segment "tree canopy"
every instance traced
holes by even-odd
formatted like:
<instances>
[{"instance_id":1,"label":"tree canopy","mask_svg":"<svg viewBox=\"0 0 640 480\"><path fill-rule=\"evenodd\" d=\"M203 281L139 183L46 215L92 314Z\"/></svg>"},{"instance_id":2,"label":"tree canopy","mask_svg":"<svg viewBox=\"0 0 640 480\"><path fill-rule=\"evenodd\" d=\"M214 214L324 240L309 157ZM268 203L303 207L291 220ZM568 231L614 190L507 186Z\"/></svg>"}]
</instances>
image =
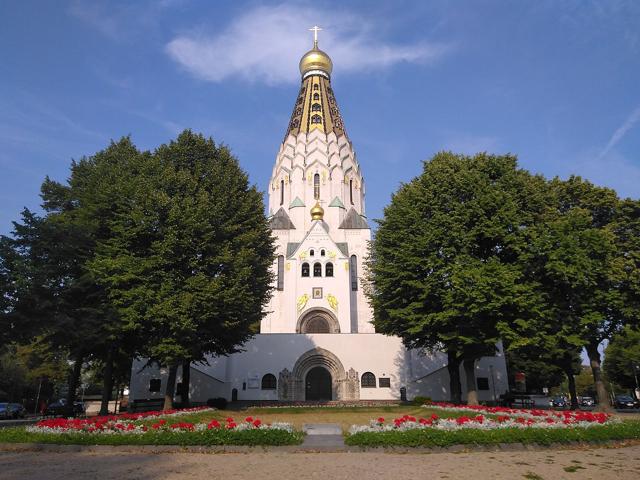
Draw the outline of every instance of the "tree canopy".
<instances>
[{"instance_id":1,"label":"tree canopy","mask_svg":"<svg viewBox=\"0 0 640 480\"><path fill-rule=\"evenodd\" d=\"M368 264L370 287L368 294L374 309L376 331L400 336L407 346L457 352L464 361L470 402L475 402L474 362L482 356L494 354L502 336L502 325L524 320L536 310L533 295L523 277L518 261L525 237L526 228L534 223L546 206L537 187L543 180L517 168L515 157L481 154L471 157L441 152L425 164L422 174L400 188L385 211L372 245Z\"/></svg>"},{"instance_id":2,"label":"tree canopy","mask_svg":"<svg viewBox=\"0 0 640 480\"><path fill-rule=\"evenodd\" d=\"M513 356L527 362L545 361L562 370L568 378L574 408L578 406L575 385L576 359L584 347L588 352L600 405L609 404L600 372L599 346L626 325L639 324L640 208L635 200L620 201L613 190L596 186L576 176L548 181L518 168L515 157L481 154L470 156L441 153L424 163L423 173L396 191L380 222L368 262L370 286L368 294L374 309L376 331L401 336L407 346L447 352L452 392L456 391L457 360L463 359L470 402L476 402L473 365L480 356L493 354L502 340Z\"/></svg>"},{"instance_id":3,"label":"tree canopy","mask_svg":"<svg viewBox=\"0 0 640 480\"><path fill-rule=\"evenodd\" d=\"M21 222L14 223L14 236L0 239L0 280L3 322L32 337L39 335L54 349L65 348L76 364L70 380L70 405L82 364L89 356L104 365L105 382L121 369L122 360L140 354L173 370L184 361L203 361L207 355L223 355L236 351L255 331L269 297L274 247L261 196L228 149L187 130L169 144L160 146L155 152L141 152L125 137L92 156L73 162L67 184L46 179L42 186L43 216L24 210ZM105 383L105 393L112 388Z\"/></svg>"},{"instance_id":4,"label":"tree canopy","mask_svg":"<svg viewBox=\"0 0 640 480\"><path fill-rule=\"evenodd\" d=\"M636 382L640 380L640 331L627 326L619 333L615 335L606 347L603 368L609 380L614 382L621 387L628 389L634 389L638 387Z\"/></svg>"}]
</instances>

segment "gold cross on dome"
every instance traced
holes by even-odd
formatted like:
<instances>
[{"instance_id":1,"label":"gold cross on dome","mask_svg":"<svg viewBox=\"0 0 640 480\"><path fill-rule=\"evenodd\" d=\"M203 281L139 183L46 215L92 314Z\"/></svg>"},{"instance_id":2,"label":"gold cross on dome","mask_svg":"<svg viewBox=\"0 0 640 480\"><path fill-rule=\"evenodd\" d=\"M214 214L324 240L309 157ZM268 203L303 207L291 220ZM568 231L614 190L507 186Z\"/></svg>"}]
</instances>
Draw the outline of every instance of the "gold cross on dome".
<instances>
[{"instance_id":1,"label":"gold cross on dome","mask_svg":"<svg viewBox=\"0 0 640 480\"><path fill-rule=\"evenodd\" d=\"M314 47L317 47L318 37L318 32L322 30L323 29L316 25L317 26L315 26L309 29L309 31L313 31L314 33Z\"/></svg>"}]
</instances>

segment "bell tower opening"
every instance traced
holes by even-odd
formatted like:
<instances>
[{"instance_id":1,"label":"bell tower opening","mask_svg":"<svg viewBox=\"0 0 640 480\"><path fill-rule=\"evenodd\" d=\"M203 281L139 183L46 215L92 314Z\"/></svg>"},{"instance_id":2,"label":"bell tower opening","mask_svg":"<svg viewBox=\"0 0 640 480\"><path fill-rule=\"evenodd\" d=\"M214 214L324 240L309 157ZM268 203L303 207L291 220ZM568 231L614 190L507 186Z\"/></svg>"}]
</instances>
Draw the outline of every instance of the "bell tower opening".
<instances>
[{"instance_id":1,"label":"bell tower opening","mask_svg":"<svg viewBox=\"0 0 640 480\"><path fill-rule=\"evenodd\" d=\"M324 309L317 308L303 314L299 319L297 323L296 332L303 334L331 334L340 333L340 326L336 316Z\"/></svg>"}]
</instances>

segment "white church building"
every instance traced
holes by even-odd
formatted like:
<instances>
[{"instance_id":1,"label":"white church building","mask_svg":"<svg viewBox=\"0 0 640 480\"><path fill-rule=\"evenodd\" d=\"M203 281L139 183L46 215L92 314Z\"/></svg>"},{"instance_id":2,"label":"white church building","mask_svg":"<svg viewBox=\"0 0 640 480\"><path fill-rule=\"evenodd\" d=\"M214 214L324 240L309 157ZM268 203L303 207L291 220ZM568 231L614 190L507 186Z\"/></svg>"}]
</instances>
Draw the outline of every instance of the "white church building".
<instances>
[{"instance_id":1,"label":"white church building","mask_svg":"<svg viewBox=\"0 0 640 480\"><path fill-rule=\"evenodd\" d=\"M276 281L267 314L261 322L260 332L242 347L243 351L226 357L213 357L205 364L192 364L190 397L192 402L204 402L210 398L223 397L228 400L255 401L320 401L397 400L421 395L437 400L448 400L449 382L446 354L405 349L400 338L376 333L372 323L373 313L363 292L362 273L371 233L365 210L365 185L363 173L345 129L331 84L332 62L328 55L318 49L317 37L313 47L300 61L302 82L285 136L278 152L268 188L270 224L277 241L277 256L273 265ZM482 358L476 365L479 400L494 401L508 388L504 356L500 350L496 356ZM164 368L144 367L144 360L134 360L132 367L130 401L159 399L163 396L168 375ZM464 373L461 368L463 395L465 386Z\"/></svg>"}]
</instances>

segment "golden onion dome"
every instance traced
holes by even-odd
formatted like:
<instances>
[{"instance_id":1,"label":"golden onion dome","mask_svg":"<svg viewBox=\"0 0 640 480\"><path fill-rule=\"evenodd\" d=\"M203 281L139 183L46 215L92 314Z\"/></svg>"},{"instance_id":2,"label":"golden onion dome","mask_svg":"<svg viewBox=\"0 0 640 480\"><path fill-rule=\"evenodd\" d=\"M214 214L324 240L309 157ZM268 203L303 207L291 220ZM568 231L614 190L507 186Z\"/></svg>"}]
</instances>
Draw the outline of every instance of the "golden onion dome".
<instances>
[{"instance_id":1,"label":"golden onion dome","mask_svg":"<svg viewBox=\"0 0 640 480\"><path fill-rule=\"evenodd\" d=\"M323 220L324 213L324 209L320 206L319 202L317 202L314 207L310 210L311 214L312 220Z\"/></svg>"},{"instance_id":2,"label":"golden onion dome","mask_svg":"<svg viewBox=\"0 0 640 480\"><path fill-rule=\"evenodd\" d=\"M299 66L300 71L303 78L307 73L315 70L323 72L330 76L332 69L332 61L328 55L317 47L317 43L314 43L314 47L306 53L303 56L300 61Z\"/></svg>"}]
</instances>

